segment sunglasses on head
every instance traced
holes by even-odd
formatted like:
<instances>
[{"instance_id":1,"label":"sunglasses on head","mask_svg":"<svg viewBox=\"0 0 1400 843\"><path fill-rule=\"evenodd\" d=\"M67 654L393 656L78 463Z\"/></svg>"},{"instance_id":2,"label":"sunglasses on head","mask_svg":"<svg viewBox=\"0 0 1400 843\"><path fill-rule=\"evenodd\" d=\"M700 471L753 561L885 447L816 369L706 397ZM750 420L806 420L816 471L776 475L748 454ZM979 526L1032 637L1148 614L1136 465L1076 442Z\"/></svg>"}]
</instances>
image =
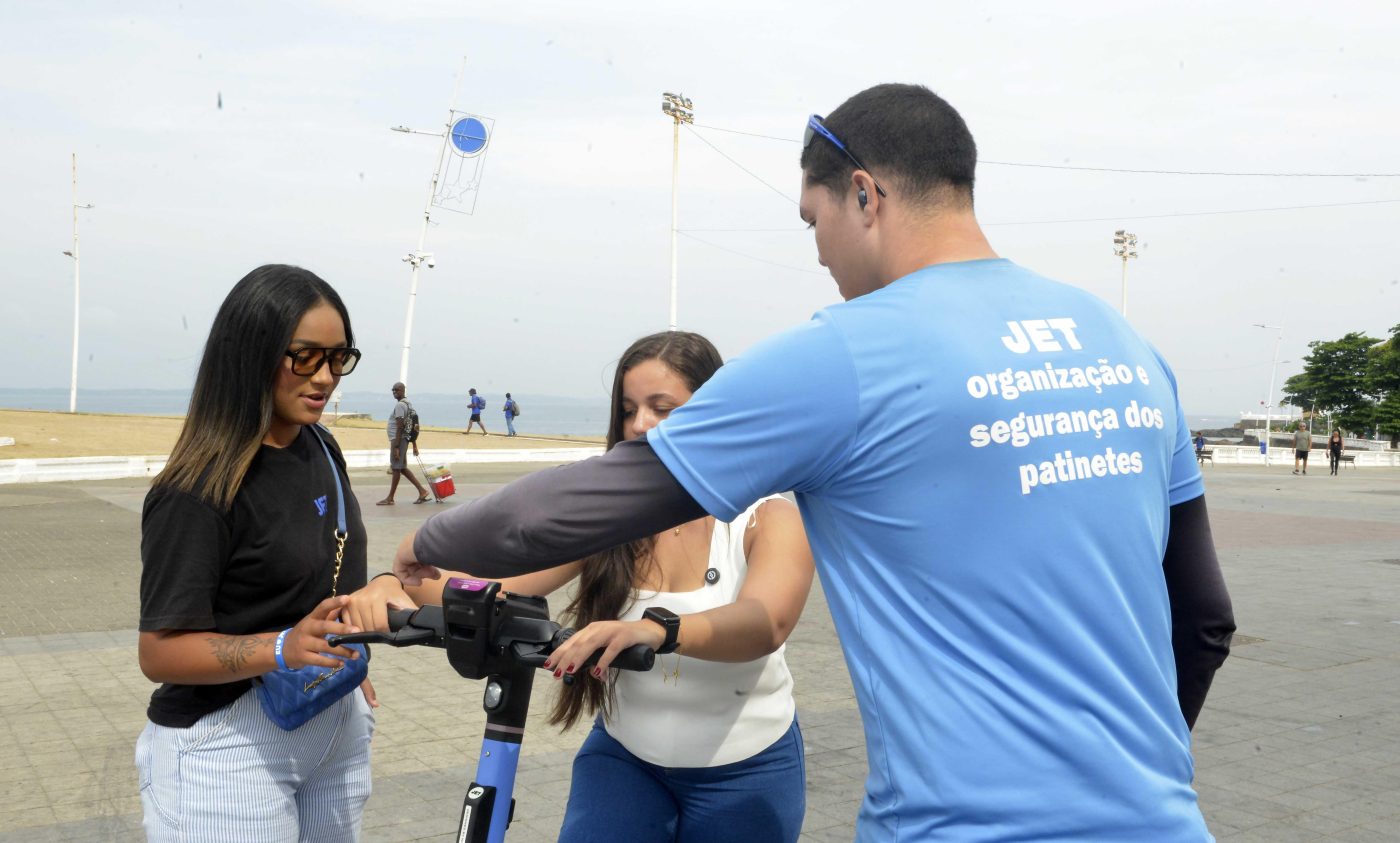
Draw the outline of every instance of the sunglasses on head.
<instances>
[{"instance_id":1,"label":"sunglasses on head","mask_svg":"<svg viewBox=\"0 0 1400 843\"><path fill-rule=\"evenodd\" d=\"M292 360L291 367L294 374L304 377L314 376L324 366L329 364L331 373L337 377L350 374L355 368L361 357L360 350L348 347L326 348L309 347L284 352L286 356Z\"/></svg>"},{"instance_id":2,"label":"sunglasses on head","mask_svg":"<svg viewBox=\"0 0 1400 843\"><path fill-rule=\"evenodd\" d=\"M820 136L826 139L851 161L856 168L869 173L869 169L858 159L848 149L839 139L824 126L823 117L814 113L809 117L805 131L802 149L804 154L815 136ZM887 195L871 173L871 179L879 196L883 197Z\"/></svg>"}]
</instances>

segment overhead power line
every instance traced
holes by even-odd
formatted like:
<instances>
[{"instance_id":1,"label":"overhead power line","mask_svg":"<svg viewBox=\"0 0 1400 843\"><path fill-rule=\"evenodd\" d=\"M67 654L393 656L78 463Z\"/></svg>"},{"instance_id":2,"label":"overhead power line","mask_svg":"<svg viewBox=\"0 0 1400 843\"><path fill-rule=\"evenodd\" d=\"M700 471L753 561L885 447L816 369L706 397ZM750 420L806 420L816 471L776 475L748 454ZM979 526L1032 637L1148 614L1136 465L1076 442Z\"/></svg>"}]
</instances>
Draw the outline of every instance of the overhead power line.
<instances>
[{"instance_id":1,"label":"overhead power line","mask_svg":"<svg viewBox=\"0 0 1400 843\"><path fill-rule=\"evenodd\" d=\"M800 272L812 274L826 275L826 272L791 265L773 261L744 253L694 236L683 230L678 230L678 234L709 247L757 262Z\"/></svg>"},{"instance_id":2,"label":"overhead power line","mask_svg":"<svg viewBox=\"0 0 1400 843\"><path fill-rule=\"evenodd\" d=\"M741 170L786 200L795 205L800 204L781 190L763 179L741 164L687 125L687 130L693 135Z\"/></svg>"},{"instance_id":3,"label":"overhead power line","mask_svg":"<svg viewBox=\"0 0 1400 843\"><path fill-rule=\"evenodd\" d=\"M1309 178L1400 178L1400 172L1349 173L1295 172L1265 172L1182 170L1140 168L1120 168L1006 161L979 159L978 164L1074 171L1134 174L1231 177ZM714 126L696 124L696 128L792 143L801 142L796 138L775 136Z\"/></svg>"},{"instance_id":4,"label":"overhead power line","mask_svg":"<svg viewBox=\"0 0 1400 843\"><path fill-rule=\"evenodd\" d=\"M1117 168L1000 161L981 159L977 163L1004 166L1096 172L1167 175L1242 177L1311 178L1389 178L1400 177L1400 173L1338 173L1206 171L1151 169Z\"/></svg>"},{"instance_id":5,"label":"overhead power line","mask_svg":"<svg viewBox=\"0 0 1400 843\"><path fill-rule=\"evenodd\" d=\"M1151 214L1128 213L1112 216L1089 218L1076 218L981 222L984 227L996 226L1039 225L1100 222L1115 222L1128 220L1155 219L1274 212L1297 210L1363 206L1400 203L1400 199L1376 200L1254 208ZM755 228L727 227L723 228L700 228L686 229L681 232L699 232L703 233L720 232L732 233L737 232L792 233L805 232L809 229L801 227L779 228Z\"/></svg>"},{"instance_id":6,"label":"overhead power line","mask_svg":"<svg viewBox=\"0 0 1400 843\"><path fill-rule=\"evenodd\" d=\"M984 227L1000 226L1058 224L1096 222L1117 222L1127 220L1156 219L1272 212L1295 210L1361 206L1400 203L1400 199L1384 199L1365 201L1313 204L1257 208L1151 214L1138 214L1130 213L1109 217L1010 221L981 223Z\"/></svg>"}]
</instances>

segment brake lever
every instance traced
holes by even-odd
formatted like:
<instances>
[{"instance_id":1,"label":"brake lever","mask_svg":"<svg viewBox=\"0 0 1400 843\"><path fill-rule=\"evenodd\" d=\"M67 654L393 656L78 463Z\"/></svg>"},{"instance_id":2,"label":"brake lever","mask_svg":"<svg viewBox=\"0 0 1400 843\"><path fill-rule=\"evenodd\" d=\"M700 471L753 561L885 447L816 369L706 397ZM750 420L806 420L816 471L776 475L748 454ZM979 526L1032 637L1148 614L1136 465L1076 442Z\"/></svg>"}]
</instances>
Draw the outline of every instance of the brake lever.
<instances>
[{"instance_id":1,"label":"brake lever","mask_svg":"<svg viewBox=\"0 0 1400 843\"><path fill-rule=\"evenodd\" d=\"M516 641L511 645L512 657L515 661L523 665L537 668L542 667L552 649L546 645L536 643Z\"/></svg>"}]
</instances>

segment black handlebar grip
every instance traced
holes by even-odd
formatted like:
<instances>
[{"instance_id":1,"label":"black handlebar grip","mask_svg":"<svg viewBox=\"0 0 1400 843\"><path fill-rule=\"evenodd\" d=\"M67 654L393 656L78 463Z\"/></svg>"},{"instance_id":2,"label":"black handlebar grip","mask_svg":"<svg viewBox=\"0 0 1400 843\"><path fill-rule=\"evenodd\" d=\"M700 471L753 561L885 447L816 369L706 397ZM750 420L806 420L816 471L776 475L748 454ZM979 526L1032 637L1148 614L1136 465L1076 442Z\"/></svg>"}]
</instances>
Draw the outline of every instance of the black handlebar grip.
<instances>
[{"instance_id":1,"label":"black handlebar grip","mask_svg":"<svg viewBox=\"0 0 1400 843\"><path fill-rule=\"evenodd\" d=\"M655 650L643 644L636 644L620 652L611 664L612 668L631 670L643 672L648 671L653 667L655 660ZM585 672L595 664L604 651L600 648L590 655L583 664L577 667L575 673L566 673L562 678L565 685L573 685L576 676ZM568 630L571 635L573 630Z\"/></svg>"},{"instance_id":2,"label":"black handlebar grip","mask_svg":"<svg viewBox=\"0 0 1400 843\"><path fill-rule=\"evenodd\" d=\"M612 663L612 667L621 669L646 672L652 669L655 661L655 651L649 646L642 644L638 644L621 651Z\"/></svg>"},{"instance_id":3,"label":"black handlebar grip","mask_svg":"<svg viewBox=\"0 0 1400 843\"><path fill-rule=\"evenodd\" d=\"M400 630L402 627L406 626L414 614L415 610L405 609L395 609L389 608L388 615L389 628L391 632Z\"/></svg>"}]
</instances>

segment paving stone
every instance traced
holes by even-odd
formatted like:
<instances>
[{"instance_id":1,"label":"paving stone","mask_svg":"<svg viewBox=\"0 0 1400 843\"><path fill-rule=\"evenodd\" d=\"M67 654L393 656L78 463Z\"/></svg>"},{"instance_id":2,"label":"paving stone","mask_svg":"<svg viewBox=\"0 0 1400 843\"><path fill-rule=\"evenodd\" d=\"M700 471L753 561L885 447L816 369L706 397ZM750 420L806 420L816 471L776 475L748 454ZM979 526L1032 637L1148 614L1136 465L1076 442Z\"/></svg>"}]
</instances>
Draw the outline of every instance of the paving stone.
<instances>
[{"instance_id":1,"label":"paving stone","mask_svg":"<svg viewBox=\"0 0 1400 843\"><path fill-rule=\"evenodd\" d=\"M1352 471L1340 478L1293 478L1285 471L1219 466L1205 471L1214 531L1241 628L1232 657L1219 674L1194 736L1198 793L1209 824L1220 841L1400 841L1400 610L1400 564L1400 508L1394 506L1400 471ZM0 498L0 780L0 842L142 840L133 753L151 689L135 662L140 500L144 483L135 480L8 487ZM373 676L381 699L374 748L374 792L366 809L364 840L386 843L450 839L475 765L483 723L480 684L459 679L445 664L441 650L377 652ZM851 840L865 779L864 735L842 657L819 586L786 650L796 683L808 772L806 843ZM545 723L553 683L539 681L520 761L517 814L511 842L553 841L561 820L574 754L588 723L562 733ZM375 471L352 473L371 540L371 570L383 570L399 538L438 507L373 507L388 479ZM489 466L460 486L457 504L538 466Z\"/></svg>"}]
</instances>

